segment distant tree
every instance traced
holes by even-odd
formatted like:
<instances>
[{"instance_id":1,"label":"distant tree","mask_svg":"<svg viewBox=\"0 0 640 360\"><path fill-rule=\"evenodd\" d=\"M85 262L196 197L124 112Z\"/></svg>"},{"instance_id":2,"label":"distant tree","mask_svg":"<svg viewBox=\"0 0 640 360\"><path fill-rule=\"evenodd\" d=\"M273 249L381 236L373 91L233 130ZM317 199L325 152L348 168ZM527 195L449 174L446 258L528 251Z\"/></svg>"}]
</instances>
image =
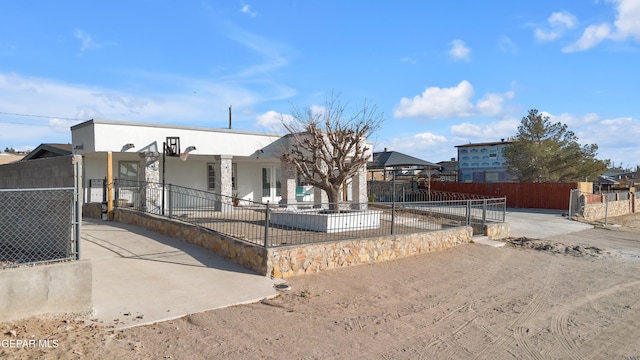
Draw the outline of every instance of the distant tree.
<instances>
[{"instance_id":1,"label":"distant tree","mask_svg":"<svg viewBox=\"0 0 640 360\"><path fill-rule=\"evenodd\" d=\"M544 116L535 109L531 109L527 116L523 117L514 141L506 147L505 152L507 163L507 172L522 182L564 182L593 180L607 169L610 162L596 159L598 146L594 144L580 145L576 136L573 132L568 130L567 125L560 122L552 123L548 116Z\"/></svg>"},{"instance_id":2,"label":"distant tree","mask_svg":"<svg viewBox=\"0 0 640 360\"><path fill-rule=\"evenodd\" d=\"M339 210L341 188L345 180L355 175L361 167L365 166L370 160L371 152L366 143L366 139L379 129L384 119L384 114L378 111L377 106L370 106L365 102L363 106L350 114L345 113L345 105L339 101L339 96L332 95L321 110L309 107L302 109L294 107L291 115L292 119L281 118L282 125L290 134L291 143L288 151L283 151L282 160L295 166L297 172L307 183L325 191L328 197L331 210Z\"/></svg>"},{"instance_id":3,"label":"distant tree","mask_svg":"<svg viewBox=\"0 0 640 360\"><path fill-rule=\"evenodd\" d=\"M5 147L5 148L4 152L7 153L11 153L15 154L16 152L16 150L12 147L8 148L10 147Z\"/></svg>"}]
</instances>

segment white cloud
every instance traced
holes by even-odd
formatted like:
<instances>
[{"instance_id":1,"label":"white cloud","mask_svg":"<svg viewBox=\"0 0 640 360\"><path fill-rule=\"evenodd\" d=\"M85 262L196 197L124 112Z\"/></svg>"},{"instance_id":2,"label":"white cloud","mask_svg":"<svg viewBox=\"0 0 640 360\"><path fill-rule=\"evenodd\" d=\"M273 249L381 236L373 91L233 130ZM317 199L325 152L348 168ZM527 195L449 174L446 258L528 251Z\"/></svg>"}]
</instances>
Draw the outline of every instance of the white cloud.
<instances>
[{"instance_id":1,"label":"white cloud","mask_svg":"<svg viewBox=\"0 0 640 360\"><path fill-rule=\"evenodd\" d=\"M278 69L286 66L290 63L286 54L293 52L290 48L280 43L274 42L261 36L248 32L227 23L227 31L229 38L250 49L263 58L262 62L244 69L238 73L227 78L240 78L255 77L259 75L271 74Z\"/></svg>"},{"instance_id":2,"label":"white cloud","mask_svg":"<svg viewBox=\"0 0 640 360\"><path fill-rule=\"evenodd\" d=\"M454 60L470 61L470 57L471 49L467 47L464 41L458 39L454 40L450 43L451 47L449 51L450 57Z\"/></svg>"},{"instance_id":3,"label":"white cloud","mask_svg":"<svg viewBox=\"0 0 640 360\"><path fill-rule=\"evenodd\" d=\"M245 14L246 14L251 17L255 17L257 14L257 12L252 10L250 5L243 5L240 11Z\"/></svg>"},{"instance_id":4,"label":"white cloud","mask_svg":"<svg viewBox=\"0 0 640 360\"><path fill-rule=\"evenodd\" d=\"M451 126L451 133L454 135L472 142L497 141L502 138L506 139L516 134L519 121L514 118L506 118L496 122L485 124L476 124L467 122L457 125Z\"/></svg>"},{"instance_id":5,"label":"white cloud","mask_svg":"<svg viewBox=\"0 0 640 360\"><path fill-rule=\"evenodd\" d=\"M612 24L608 23L594 24L588 26L584 31L581 37L575 42L563 48L563 52L570 52L583 51L591 48L606 40L621 41L625 41L630 38L634 38L636 41L640 41L640 5L640 1L636 0L609 0L615 4L616 12L616 18Z\"/></svg>"},{"instance_id":6,"label":"white cloud","mask_svg":"<svg viewBox=\"0 0 640 360\"><path fill-rule=\"evenodd\" d=\"M507 36L501 36L498 41L498 47L503 53L507 53L512 54L516 53L518 49L516 45L513 41L512 39Z\"/></svg>"},{"instance_id":7,"label":"white cloud","mask_svg":"<svg viewBox=\"0 0 640 360\"><path fill-rule=\"evenodd\" d=\"M610 25L605 23L606 24L592 25L588 26L584 31L583 36L575 42L563 48L563 52L573 52L586 50L598 44L604 40L612 36L612 31Z\"/></svg>"},{"instance_id":8,"label":"white cloud","mask_svg":"<svg viewBox=\"0 0 640 360\"><path fill-rule=\"evenodd\" d=\"M57 132L68 134L72 125L74 125L78 123L78 121L67 120L65 119L53 118L49 120L49 124L50 128Z\"/></svg>"},{"instance_id":9,"label":"white cloud","mask_svg":"<svg viewBox=\"0 0 640 360\"><path fill-rule=\"evenodd\" d=\"M548 22L552 27L557 28L566 28L570 29L575 27L577 24L577 20L575 16L568 12L564 11L562 12L555 12L549 17Z\"/></svg>"},{"instance_id":10,"label":"white cloud","mask_svg":"<svg viewBox=\"0 0 640 360\"><path fill-rule=\"evenodd\" d=\"M276 133L288 133L283 124L284 123L291 123L295 120L291 115L287 114L283 114L272 110L265 113L256 116L256 123L259 128Z\"/></svg>"},{"instance_id":11,"label":"white cloud","mask_svg":"<svg viewBox=\"0 0 640 360\"><path fill-rule=\"evenodd\" d=\"M429 132L426 132L408 136L395 137L381 141L380 144L382 147L386 147L390 150L402 152L418 158L433 162L437 162L445 159L447 160L455 154L454 144L450 143L446 137ZM382 151L382 149L378 149L375 151Z\"/></svg>"},{"instance_id":12,"label":"white cloud","mask_svg":"<svg viewBox=\"0 0 640 360\"><path fill-rule=\"evenodd\" d=\"M534 35L537 40L544 41L552 41L557 39L562 36L567 29L571 29L575 27L578 22L576 17L572 14L563 10L562 12L553 12L547 20L549 27L545 29L541 28L535 28Z\"/></svg>"},{"instance_id":13,"label":"white cloud","mask_svg":"<svg viewBox=\"0 0 640 360\"><path fill-rule=\"evenodd\" d=\"M114 89L64 83L48 79L23 77L15 74L0 74L0 108L3 112L44 116L48 118L19 117L10 121L22 124L22 130L17 131L11 126L11 133L14 138L18 134L26 139L32 136L51 139L41 142L56 141L49 135L65 129L65 139L69 134L69 126L93 118L160 123L174 123L205 124L212 127L226 126L226 116L230 103L240 116L234 116L235 125L248 122L243 128L249 129L255 125L253 119L243 114L257 103L288 96L286 91L281 93L277 90L266 94L249 90L239 86L223 85L194 79L156 74L149 74L161 85L164 81L172 86L172 93L150 92L143 95L124 92ZM0 123L0 135L8 130L7 125ZM79 119L65 123L62 118ZM219 123L211 122L211 117L218 119ZM36 111L32 105L38 104ZM213 110L217 115L212 115Z\"/></svg>"},{"instance_id":14,"label":"white cloud","mask_svg":"<svg viewBox=\"0 0 640 360\"><path fill-rule=\"evenodd\" d=\"M597 144L599 148L597 157L600 159L609 159L613 161L617 164L633 167L640 164L640 150L637 145L637 139L640 138L640 120L629 117L620 117L594 122L575 131L581 144Z\"/></svg>"},{"instance_id":15,"label":"white cloud","mask_svg":"<svg viewBox=\"0 0 640 360\"><path fill-rule=\"evenodd\" d=\"M403 57L400 61L405 63L416 64L417 62L416 60L410 57Z\"/></svg>"},{"instance_id":16,"label":"white cloud","mask_svg":"<svg viewBox=\"0 0 640 360\"><path fill-rule=\"evenodd\" d=\"M430 87L425 89L423 93L412 98L402 98L399 105L395 108L394 115L397 118L416 117L421 117L429 119L448 118L466 117L482 115L483 116L497 116L501 114L504 101L514 97L514 92L510 91L503 94L488 93L474 105L471 101L474 91L472 85L467 81L463 79L457 86L449 88Z\"/></svg>"},{"instance_id":17,"label":"white cloud","mask_svg":"<svg viewBox=\"0 0 640 360\"><path fill-rule=\"evenodd\" d=\"M84 51L88 49L101 47L92 39L90 35L82 30L79 29L75 31L74 36L76 39L80 40L81 44L80 51Z\"/></svg>"},{"instance_id":18,"label":"white cloud","mask_svg":"<svg viewBox=\"0 0 640 360\"><path fill-rule=\"evenodd\" d=\"M585 115L581 116L577 116L567 113L563 113L559 115L554 115L544 111L540 112L544 116L548 116L551 122L560 122L569 126L569 128L581 126L589 124L596 122L600 120L600 116L594 113L589 113Z\"/></svg>"}]
</instances>

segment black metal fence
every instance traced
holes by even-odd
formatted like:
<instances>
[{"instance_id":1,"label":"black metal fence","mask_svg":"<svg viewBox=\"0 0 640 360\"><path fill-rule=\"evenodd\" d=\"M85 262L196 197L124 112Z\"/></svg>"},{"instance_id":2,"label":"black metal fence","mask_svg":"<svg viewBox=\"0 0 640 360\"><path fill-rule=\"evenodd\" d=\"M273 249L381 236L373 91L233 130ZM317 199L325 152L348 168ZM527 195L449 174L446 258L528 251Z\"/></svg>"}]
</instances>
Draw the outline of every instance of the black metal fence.
<instances>
[{"instance_id":1,"label":"black metal fence","mask_svg":"<svg viewBox=\"0 0 640 360\"><path fill-rule=\"evenodd\" d=\"M0 196L0 263L0 268L14 267L22 265L69 260L77 260L79 256L79 242L80 226L78 214L78 195L74 188L47 188L45 189L0 189Z\"/></svg>"},{"instance_id":2,"label":"black metal fence","mask_svg":"<svg viewBox=\"0 0 640 360\"><path fill-rule=\"evenodd\" d=\"M259 203L199 190L173 185L141 182L116 180L114 184L116 205L180 220L210 229L225 235L265 247L271 247L369 237L426 232L461 226L472 226L475 234L482 232L486 224L492 222L505 222L506 198L453 200L448 201L343 203L339 204L340 212L329 212L330 204L298 204L282 207L277 204Z\"/></svg>"}]
</instances>

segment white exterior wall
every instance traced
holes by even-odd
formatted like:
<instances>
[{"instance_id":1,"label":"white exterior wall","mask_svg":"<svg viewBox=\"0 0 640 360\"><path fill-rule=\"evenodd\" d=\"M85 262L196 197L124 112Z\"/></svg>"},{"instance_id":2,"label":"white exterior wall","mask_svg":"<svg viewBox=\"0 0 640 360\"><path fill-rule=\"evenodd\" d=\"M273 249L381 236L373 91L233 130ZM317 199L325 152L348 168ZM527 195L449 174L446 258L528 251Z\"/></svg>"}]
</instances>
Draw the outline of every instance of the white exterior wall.
<instances>
[{"instance_id":1,"label":"white exterior wall","mask_svg":"<svg viewBox=\"0 0 640 360\"><path fill-rule=\"evenodd\" d=\"M144 157L140 157L140 152L157 152L159 157L159 179L162 180L162 144L168 135L180 137L181 152L189 146L195 146L196 150L192 151L185 162L178 157L166 157L165 183L178 185L206 191L214 191L208 188L208 164L216 162L215 155L232 155L232 162L237 166L237 195L244 199L258 202L262 202L262 167L280 167L279 155L282 147L277 142L281 137L271 135L242 132L226 129L180 128L158 125L128 123L103 120L95 120L72 127L72 145L75 154L81 154L85 157L84 178L88 189L89 179L104 179L107 172L107 152L112 151L112 169L114 178L118 178L119 161L137 161L144 167ZM135 147L131 149L124 148L127 143L132 143ZM94 193L102 195L100 189L94 189Z\"/></svg>"},{"instance_id":2,"label":"white exterior wall","mask_svg":"<svg viewBox=\"0 0 640 360\"><path fill-rule=\"evenodd\" d=\"M99 152L121 152L126 144L131 143L135 145L134 152L147 151L153 151L162 152L162 143L169 137L179 137L182 152L189 146L195 146L196 150L192 154L247 156L255 156L257 151L261 149L265 150L263 157L277 157L279 148L273 143L282 137L274 135L244 132L227 129L217 129L190 127L179 127L98 120L72 126L72 144L75 153L80 154Z\"/></svg>"}]
</instances>

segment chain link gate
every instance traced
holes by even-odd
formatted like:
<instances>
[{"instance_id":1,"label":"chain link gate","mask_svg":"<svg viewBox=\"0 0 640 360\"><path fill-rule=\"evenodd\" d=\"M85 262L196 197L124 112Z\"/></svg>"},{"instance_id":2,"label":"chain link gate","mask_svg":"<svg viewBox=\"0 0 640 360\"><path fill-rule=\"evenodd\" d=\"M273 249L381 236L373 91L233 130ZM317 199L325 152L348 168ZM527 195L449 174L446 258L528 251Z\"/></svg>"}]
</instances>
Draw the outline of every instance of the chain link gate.
<instances>
[{"instance_id":1,"label":"chain link gate","mask_svg":"<svg viewBox=\"0 0 640 360\"><path fill-rule=\"evenodd\" d=\"M75 239L79 236L78 197L74 187L68 188L24 189L0 189L0 268L29 264L67 260L76 260L79 255L78 243Z\"/></svg>"}]
</instances>

